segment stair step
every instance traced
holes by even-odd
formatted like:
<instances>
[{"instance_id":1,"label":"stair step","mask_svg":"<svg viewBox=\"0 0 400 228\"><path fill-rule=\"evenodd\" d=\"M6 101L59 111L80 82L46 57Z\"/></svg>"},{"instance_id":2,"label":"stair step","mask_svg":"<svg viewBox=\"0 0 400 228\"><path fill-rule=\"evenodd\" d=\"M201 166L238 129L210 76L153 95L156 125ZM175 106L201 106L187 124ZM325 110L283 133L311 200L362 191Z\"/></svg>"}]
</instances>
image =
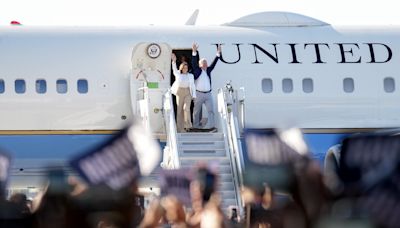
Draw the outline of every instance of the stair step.
<instances>
[{"instance_id":1,"label":"stair step","mask_svg":"<svg viewBox=\"0 0 400 228\"><path fill-rule=\"evenodd\" d=\"M230 166L221 166L217 167L218 172L221 174L227 174L231 175L232 171Z\"/></svg>"},{"instance_id":2,"label":"stair step","mask_svg":"<svg viewBox=\"0 0 400 228\"><path fill-rule=\"evenodd\" d=\"M234 189L234 185L233 182L222 182L222 183L220 182L217 187L217 190L220 191L227 191L232 190Z\"/></svg>"},{"instance_id":3,"label":"stair step","mask_svg":"<svg viewBox=\"0 0 400 228\"><path fill-rule=\"evenodd\" d=\"M226 158L220 158L222 159L216 158L212 159L206 158L191 158L186 157L186 158L181 159L181 166L184 165L182 166L188 165L192 165L200 161L207 164L215 164L218 166L230 166L230 161Z\"/></svg>"},{"instance_id":4,"label":"stair step","mask_svg":"<svg viewBox=\"0 0 400 228\"><path fill-rule=\"evenodd\" d=\"M221 202L221 206L220 206L222 211L225 213L229 211L229 209L233 207L237 207L237 204L235 199L233 199L228 202L223 201Z\"/></svg>"},{"instance_id":5,"label":"stair step","mask_svg":"<svg viewBox=\"0 0 400 228\"><path fill-rule=\"evenodd\" d=\"M220 132L215 133L203 132L191 132L187 133L177 133L177 145L178 147L180 164L181 168L195 168L198 163L208 164L214 170L218 172L218 181L217 190L221 197L221 205L224 211L225 212L229 206L236 205L237 207L235 187L232 172L231 162L228 156L225 139L224 135Z\"/></svg>"},{"instance_id":6,"label":"stair step","mask_svg":"<svg viewBox=\"0 0 400 228\"><path fill-rule=\"evenodd\" d=\"M225 149L212 149L208 150L204 149L205 150L200 150L196 148L190 148L192 149L187 148L189 149L184 149L179 152L179 156L183 157L187 156L198 157L203 157L210 156L214 157L219 156L225 156L226 154L226 153Z\"/></svg>"},{"instance_id":7,"label":"stair step","mask_svg":"<svg viewBox=\"0 0 400 228\"><path fill-rule=\"evenodd\" d=\"M224 138L223 134L219 133L179 133L177 137L178 141L197 141L195 140L202 141L223 141L224 139Z\"/></svg>"},{"instance_id":8,"label":"stair step","mask_svg":"<svg viewBox=\"0 0 400 228\"><path fill-rule=\"evenodd\" d=\"M196 141L194 140L192 141L180 141L178 142L178 146L214 146L218 147L222 146L225 147L225 145L224 141L214 141L200 140Z\"/></svg>"},{"instance_id":9,"label":"stair step","mask_svg":"<svg viewBox=\"0 0 400 228\"><path fill-rule=\"evenodd\" d=\"M218 167L223 166L230 166L230 162L226 162L223 160L217 159L220 157L215 157L215 159L213 160L208 159L204 159L197 157L193 156L188 156L186 157L181 157L180 161L181 167L195 167L199 164L203 164L207 165L213 169L214 171L214 169L218 170ZM222 161L224 162L219 162Z\"/></svg>"},{"instance_id":10,"label":"stair step","mask_svg":"<svg viewBox=\"0 0 400 228\"><path fill-rule=\"evenodd\" d=\"M234 193L233 189L231 190L218 190L218 192L220 195L222 199L224 199L235 198L236 196L235 191Z\"/></svg>"},{"instance_id":11,"label":"stair step","mask_svg":"<svg viewBox=\"0 0 400 228\"><path fill-rule=\"evenodd\" d=\"M219 176L220 179L224 179L225 182L228 178L232 178L232 169L230 166L221 166L215 165L211 163L207 163L200 160L197 161L193 161L192 163L188 163L180 164L180 168L186 168L195 170L197 167L206 165L208 167Z\"/></svg>"},{"instance_id":12,"label":"stair step","mask_svg":"<svg viewBox=\"0 0 400 228\"><path fill-rule=\"evenodd\" d=\"M222 201L222 208L228 208L230 206L236 206L236 199L226 199Z\"/></svg>"},{"instance_id":13,"label":"stair step","mask_svg":"<svg viewBox=\"0 0 400 228\"><path fill-rule=\"evenodd\" d=\"M231 168L230 166L220 166L222 167L218 167L217 170L219 174L218 174L220 179L225 182L229 180L229 178L232 179ZM187 164L183 165L181 163L181 168L187 168L191 169L196 167L198 165L195 163L191 164ZM224 174L223 178L221 178L223 174Z\"/></svg>"},{"instance_id":14,"label":"stair step","mask_svg":"<svg viewBox=\"0 0 400 228\"><path fill-rule=\"evenodd\" d=\"M186 137L197 136L201 137L204 136L209 136L222 137L223 133L220 133L216 132L218 133L204 132L186 132L184 133L178 133L178 136L188 136Z\"/></svg>"},{"instance_id":15,"label":"stair step","mask_svg":"<svg viewBox=\"0 0 400 228\"><path fill-rule=\"evenodd\" d=\"M224 141L224 139L222 138L210 138L212 137L204 138L198 138L192 137L194 138L179 138L178 137L177 142L194 143L206 143L215 142L219 142L223 143Z\"/></svg>"},{"instance_id":16,"label":"stair step","mask_svg":"<svg viewBox=\"0 0 400 228\"><path fill-rule=\"evenodd\" d=\"M219 177L220 181L223 182L232 181L232 175L229 171L229 173L220 174Z\"/></svg>"},{"instance_id":17,"label":"stair step","mask_svg":"<svg viewBox=\"0 0 400 228\"><path fill-rule=\"evenodd\" d=\"M199 162L203 163L208 164L212 167L219 168L217 167L224 166L231 166L231 163L228 161L223 160L219 160L217 156L216 159L212 160L208 159L203 159L196 157L185 157L181 159L181 165L193 165Z\"/></svg>"},{"instance_id":18,"label":"stair step","mask_svg":"<svg viewBox=\"0 0 400 228\"><path fill-rule=\"evenodd\" d=\"M225 145L217 144L187 144L185 145L178 145L178 150L213 150L225 150Z\"/></svg>"}]
</instances>

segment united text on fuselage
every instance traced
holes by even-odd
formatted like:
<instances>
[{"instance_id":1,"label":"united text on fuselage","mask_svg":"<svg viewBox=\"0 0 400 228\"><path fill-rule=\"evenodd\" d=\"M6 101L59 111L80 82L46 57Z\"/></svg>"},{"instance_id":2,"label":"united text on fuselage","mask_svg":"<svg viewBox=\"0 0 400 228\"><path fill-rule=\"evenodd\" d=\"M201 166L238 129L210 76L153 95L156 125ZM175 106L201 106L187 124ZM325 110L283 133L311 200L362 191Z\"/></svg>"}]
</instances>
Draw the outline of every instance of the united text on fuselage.
<instances>
[{"instance_id":1,"label":"united text on fuselage","mask_svg":"<svg viewBox=\"0 0 400 228\"><path fill-rule=\"evenodd\" d=\"M370 64L388 63L392 58L393 52L389 45L382 43L331 43L325 43L321 42L319 43L269 43L266 45L262 45L255 43L250 43L246 44L242 43L223 44L224 49L233 48L237 51L236 56L227 56L223 54L221 57L221 61L227 64L236 64L241 60L242 52L245 46L250 47L253 53L253 57L252 64L261 64L266 63L265 56L269 62L278 64L285 62L289 64L301 64L306 63L302 58L304 52L315 57L313 59L310 63L315 64L325 64L328 62L326 52L331 53L338 57L336 63L341 64L359 64L363 63ZM291 57L283 59L279 55L281 51L289 51Z\"/></svg>"}]
</instances>

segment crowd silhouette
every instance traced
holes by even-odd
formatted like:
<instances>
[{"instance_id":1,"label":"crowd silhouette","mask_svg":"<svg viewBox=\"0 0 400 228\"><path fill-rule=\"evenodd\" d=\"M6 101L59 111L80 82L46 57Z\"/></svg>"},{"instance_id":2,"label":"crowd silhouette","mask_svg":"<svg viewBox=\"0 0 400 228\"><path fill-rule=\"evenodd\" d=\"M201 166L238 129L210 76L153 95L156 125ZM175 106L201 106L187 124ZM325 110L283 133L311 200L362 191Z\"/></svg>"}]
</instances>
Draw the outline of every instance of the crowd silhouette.
<instances>
[{"instance_id":1,"label":"crowd silhouette","mask_svg":"<svg viewBox=\"0 0 400 228\"><path fill-rule=\"evenodd\" d=\"M76 178L68 177L62 169L49 169L48 176L49 183L45 191L32 200L28 200L24 194L16 193L7 198L4 193L0 199L0 227L28 227L41 228L54 227L58 228L77 227L141 227L145 228L158 227L259 227L272 228L373 227L398 227L400 223L398 216L400 209L399 185L400 181L399 162L400 136L389 134L361 135L344 140L338 166L334 172L336 178L325 178L318 162L312 159L308 153L299 153L299 149L287 142L278 132L259 136L266 143L269 155L267 160L252 160L251 144L256 141L246 140L249 159L243 177L244 181L241 192L244 209L242 214L237 207L229 207L227 212L222 209L221 197L218 193L219 175L204 163L192 168L193 177L190 182L190 206L181 201L179 195L163 194L153 199L145 209L135 183L117 191L106 185L88 185ZM263 153L264 144L257 144L258 153ZM339 183L326 183L334 181Z\"/></svg>"}]
</instances>

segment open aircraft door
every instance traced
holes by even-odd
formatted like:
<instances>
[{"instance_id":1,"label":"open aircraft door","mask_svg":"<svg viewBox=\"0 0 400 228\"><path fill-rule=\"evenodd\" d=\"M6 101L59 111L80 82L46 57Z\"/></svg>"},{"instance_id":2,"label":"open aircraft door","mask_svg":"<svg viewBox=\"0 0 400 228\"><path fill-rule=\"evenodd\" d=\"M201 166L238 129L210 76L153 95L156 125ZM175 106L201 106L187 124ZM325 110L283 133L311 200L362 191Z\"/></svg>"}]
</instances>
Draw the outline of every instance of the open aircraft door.
<instances>
[{"instance_id":1,"label":"open aircraft door","mask_svg":"<svg viewBox=\"0 0 400 228\"><path fill-rule=\"evenodd\" d=\"M153 134L160 137L160 136L165 134L164 119L163 121L162 106L163 96L170 87L171 57L172 49L167 43L147 43L143 42L135 46L132 53L132 73L130 81L130 85L133 114L141 117L146 126L152 130Z\"/></svg>"}]
</instances>

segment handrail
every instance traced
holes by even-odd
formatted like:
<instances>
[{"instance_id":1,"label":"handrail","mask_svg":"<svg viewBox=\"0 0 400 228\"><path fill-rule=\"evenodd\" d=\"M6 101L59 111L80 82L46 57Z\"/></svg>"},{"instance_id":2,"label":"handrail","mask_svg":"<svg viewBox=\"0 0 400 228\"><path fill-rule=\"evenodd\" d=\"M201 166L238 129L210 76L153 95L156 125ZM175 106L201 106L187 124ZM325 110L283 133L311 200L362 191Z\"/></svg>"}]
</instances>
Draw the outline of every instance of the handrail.
<instances>
[{"instance_id":1,"label":"handrail","mask_svg":"<svg viewBox=\"0 0 400 228\"><path fill-rule=\"evenodd\" d=\"M149 109L149 99L148 90L149 90L147 86L144 86L137 89L137 107L139 107L139 113L136 113L141 117L143 124L147 130L151 130L150 128Z\"/></svg>"},{"instance_id":2,"label":"handrail","mask_svg":"<svg viewBox=\"0 0 400 228\"><path fill-rule=\"evenodd\" d=\"M232 141L237 161L239 162L237 167L240 174L239 176L241 186L243 182L242 176L244 167L244 161L241 140L241 134L245 126L244 117L244 95L239 101L237 91L233 91L228 91L228 95L232 101L230 105L232 111L229 113L230 119L230 128L232 137ZM240 88L244 92L244 88ZM240 123L239 121L240 118Z\"/></svg>"},{"instance_id":3,"label":"handrail","mask_svg":"<svg viewBox=\"0 0 400 228\"><path fill-rule=\"evenodd\" d=\"M237 161L238 161L238 167L240 175L240 183L242 186L243 182L242 176L244 167L244 161L241 140L241 134L245 126L245 120L244 122L245 113L244 106L245 96L245 92L243 87L239 88L242 93L239 99L238 97L237 90L228 90L229 96L232 101L231 106L233 111L230 112L230 123L232 136L232 140ZM240 123L239 120L237 120L240 119Z\"/></svg>"},{"instance_id":4,"label":"handrail","mask_svg":"<svg viewBox=\"0 0 400 228\"><path fill-rule=\"evenodd\" d=\"M239 104L238 107L239 107L238 114L239 119L240 135L242 135L246 124L245 123L245 91L244 87L240 87L238 91L234 91L236 92L236 98L237 96ZM239 91L241 92L240 96L237 94L238 92Z\"/></svg>"},{"instance_id":5,"label":"handrail","mask_svg":"<svg viewBox=\"0 0 400 228\"><path fill-rule=\"evenodd\" d=\"M165 127L167 134L167 143L168 149L164 156L163 167L167 169L177 169L180 167L179 154L177 143L177 132L176 128L175 117L171 92L169 89L163 96L163 111Z\"/></svg>"},{"instance_id":6,"label":"handrail","mask_svg":"<svg viewBox=\"0 0 400 228\"><path fill-rule=\"evenodd\" d=\"M244 164L243 159L239 132L240 128L237 118L238 112L237 107L237 94L235 94L233 89L231 85L228 83L225 89L219 89L218 94L218 110L220 114L221 118L221 122L222 128L224 135L227 139L228 144L230 153L229 152L234 178L234 183L236 190L236 197L239 208L238 207L240 215L244 214L243 204L241 200L241 195L240 190L243 185L243 172L242 165Z\"/></svg>"}]
</instances>

